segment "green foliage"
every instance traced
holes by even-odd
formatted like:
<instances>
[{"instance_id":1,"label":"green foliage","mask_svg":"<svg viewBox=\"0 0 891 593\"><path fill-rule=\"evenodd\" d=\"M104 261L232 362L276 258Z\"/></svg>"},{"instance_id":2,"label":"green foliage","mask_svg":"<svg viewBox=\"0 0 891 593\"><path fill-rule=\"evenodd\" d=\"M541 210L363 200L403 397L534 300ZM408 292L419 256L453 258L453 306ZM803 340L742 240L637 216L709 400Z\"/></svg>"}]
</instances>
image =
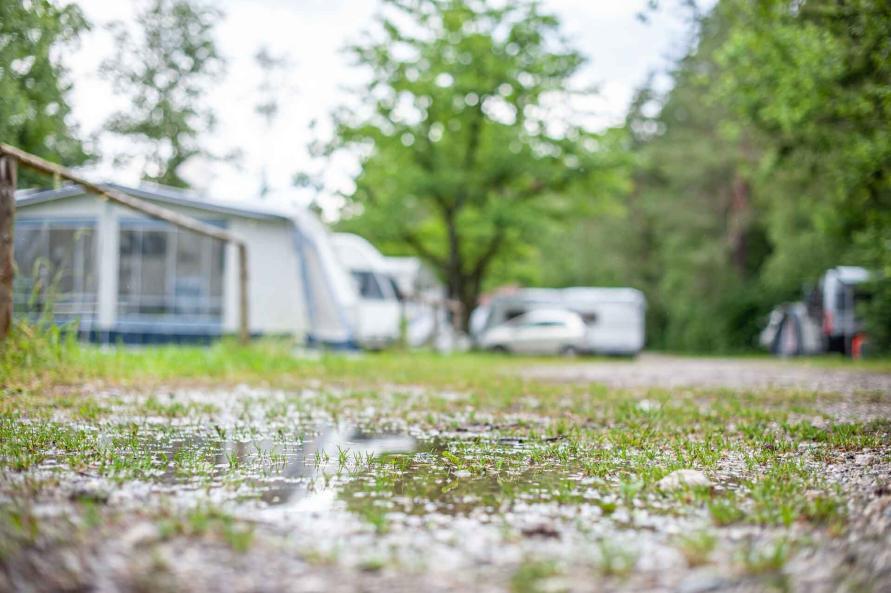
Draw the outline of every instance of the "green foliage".
<instances>
[{"instance_id":1,"label":"green foliage","mask_svg":"<svg viewBox=\"0 0 891 593\"><path fill-rule=\"evenodd\" d=\"M770 252L753 185L759 150L755 135L742 127L721 103L704 101L719 67L713 54L728 32L719 12L700 22L698 45L675 66L673 89L662 97L647 84L636 94L625 123L628 147L635 157L631 189L620 208L575 222L573 230L553 233L542 244L542 260L552 264L542 283L549 285L630 285L644 290L648 300L648 333L651 347L706 352L752 349L760 322L779 290L765 291L759 281L760 270ZM573 246L574 255L570 264L565 257L567 237Z\"/></svg>"},{"instance_id":2,"label":"green foliage","mask_svg":"<svg viewBox=\"0 0 891 593\"><path fill-rule=\"evenodd\" d=\"M42 157L69 165L82 164L88 157L70 118L70 108L67 103L71 85L67 78L67 72L63 64L65 53L88 27L80 9L73 4L61 4L47 0L24 2L17 0L0 1L0 106L0 140ZM23 170L20 174L23 183L28 184L35 177Z\"/></svg>"},{"instance_id":3,"label":"green foliage","mask_svg":"<svg viewBox=\"0 0 891 593\"><path fill-rule=\"evenodd\" d=\"M534 560L525 560L516 570L512 576L510 584L511 590L515 593L537 593L543 591L557 591L562 590L546 586L549 581L560 575L559 567L552 561Z\"/></svg>"},{"instance_id":4,"label":"green foliage","mask_svg":"<svg viewBox=\"0 0 891 593\"><path fill-rule=\"evenodd\" d=\"M600 216L577 221L569 231L560 228L540 239L541 259L551 265L540 281L549 285L631 285L643 289L648 296L650 345L656 347L709 352L751 349L768 311L779 302L800 299L803 285L813 284L826 269L837 265L864 265L877 273L872 300L863 307L875 348L891 346L891 193L888 176L891 169L891 66L891 9L886 2L863 0L841 4L822 0L750 2L746 0L724 0L700 20L694 45L673 71L674 87L663 97L646 84L633 103L625 124L634 158L633 187L622 207ZM565 259L567 239L574 253L591 254Z\"/></svg>"},{"instance_id":5,"label":"green foliage","mask_svg":"<svg viewBox=\"0 0 891 593\"><path fill-rule=\"evenodd\" d=\"M187 184L180 175L180 168L191 158L211 155L198 141L200 134L214 127L215 118L206 104L206 89L222 72L225 60L218 54L212 31L220 16L219 10L199 0L152 0L138 17L139 33L136 37L121 25L117 25L116 54L104 64L104 69L109 72L117 92L128 96L131 102L127 109L113 115L107 123L108 131L131 138L142 145L144 179L185 188Z\"/></svg>"},{"instance_id":6,"label":"green foliage","mask_svg":"<svg viewBox=\"0 0 891 593\"><path fill-rule=\"evenodd\" d=\"M361 89L363 105L358 111L336 113L336 139L327 149L358 148L364 156L354 192L348 198L346 229L355 230L391 250L414 253L429 261L445 280L451 297L459 299L470 312L494 270L512 269L535 255L527 246L549 224L593 209L622 183L615 151L606 149L612 138L589 133L572 117L561 117L552 104L571 96L570 79L584 61L559 35L558 21L531 2L496 3L485 0L434 0L415 3L387 1L376 31L365 42L349 49L357 62L371 72L368 84Z\"/></svg>"},{"instance_id":7,"label":"green foliage","mask_svg":"<svg viewBox=\"0 0 891 593\"><path fill-rule=\"evenodd\" d=\"M163 518L159 523L159 530L163 538L168 539L179 536L198 537L218 536L235 551L242 553L248 551L253 542L254 534L253 527L237 520L220 509L207 505L200 505L188 511L184 516L173 515Z\"/></svg>"},{"instance_id":8,"label":"green foliage","mask_svg":"<svg viewBox=\"0 0 891 593\"><path fill-rule=\"evenodd\" d=\"M882 0L858 0L851 2L773 0L756 3L728 0L723 3L732 11L735 27L717 54L724 71L716 95L768 138L764 162L765 180L762 190L771 204L772 236L778 256L806 263L814 254L800 251L786 224L787 216L774 216L789 206L774 207L790 201L799 220L810 229L804 237L818 237L824 248L834 248L835 263L858 263L873 269L879 276L872 305L866 309L874 340L879 347L890 348L891 292L887 287L891 262L891 63L891 5ZM775 179L790 176L786 171L794 171L795 193L785 184L775 183Z\"/></svg>"},{"instance_id":9,"label":"green foliage","mask_svg":"<svg viewBox=\"0 0 891 593\"><path fill-rule=\"evenodd\" d=\"M0 382L6 387L17 385L27 385L40 376L50 375L65 367L68 356L77 351L76 334L71 326L59 326L54 323L51 315L45 315L36 321L25 319L17 319L0 349Z\"/></svg>"}]
</instances>

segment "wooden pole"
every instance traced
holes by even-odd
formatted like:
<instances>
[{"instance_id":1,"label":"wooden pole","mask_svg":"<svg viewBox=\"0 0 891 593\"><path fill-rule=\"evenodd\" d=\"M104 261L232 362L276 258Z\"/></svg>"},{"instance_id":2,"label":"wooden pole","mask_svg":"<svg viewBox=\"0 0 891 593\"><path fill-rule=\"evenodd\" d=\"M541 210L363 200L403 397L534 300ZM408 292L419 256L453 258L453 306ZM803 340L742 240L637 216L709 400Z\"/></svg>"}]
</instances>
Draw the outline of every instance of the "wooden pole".
<instances>
[{"instance_id":1,"label":"wooden pole","mask_svg":"<svg viewBox=\"0 0 891 593\"><path fill-rule=\"evenodd\" d=\"M89 181L58 165L9 145L0 143L0 161L17 161L22 165L52 176L56 179L65 179L78 185L87 191L110 201L186 230L233 244L238 248L239 282L239 338L242 343L247 343L249 336L247 269L247 246L241 239L223 229L205 223L193 218L128 195L116 190L100 186ZM15 179L14 163L12 172L13 180L10 201L14 209ZM9 224L10 258L12 249L12 223L11 218ZM0 294L0 305L2 305L2 294ZM0 283L6 278L0 276Z\"/></svg>"},{"instance_id":2,"label":"wooden pole","mask_svg":"<svg viewBox=\"0 0 891 593\"><path fill-rule=\"evenodd\" d=\"M82 187L89 192L151 217L197 233L224 241L238 244L243 242L224 230L202 222L193 218L128 195L114 189L102 187L74 174L65 168L5 144L0 144L0 156L10 156L14 158L22 165L49 175L70 181Z\"/></svg>"},{"instance_id":3,"label":"wooden pole","mask_svg":"<svg viewBox=\"0 0 891 593\"><path fill-rule=\"evenodd\" d=\"M14 268L14 228L15 206L16 176L16 161L12 158L0 155L0 341L5 340L9 333L12 325Z\"/></svg>"}]
</instances>

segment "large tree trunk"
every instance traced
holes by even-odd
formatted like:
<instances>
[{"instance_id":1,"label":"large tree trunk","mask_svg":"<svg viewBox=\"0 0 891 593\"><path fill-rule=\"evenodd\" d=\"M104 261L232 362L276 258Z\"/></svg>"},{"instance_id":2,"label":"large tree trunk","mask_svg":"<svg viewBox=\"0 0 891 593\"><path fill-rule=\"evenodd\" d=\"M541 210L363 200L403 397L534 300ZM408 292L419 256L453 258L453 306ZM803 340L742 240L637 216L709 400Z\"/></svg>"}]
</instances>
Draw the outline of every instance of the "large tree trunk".
<instances>
[{"instance_id":1,"label":"large tree trunk","mask_svg":"<svg viewBox=\"0 0 891 593\"><path fill-rule=\"evenodd\" d=\"M448 256L446 262L446 277L448 297L462 304L462 308L459 321L461 329L468 331L470 313L475 303L475 298L468 311L468 305L470 297L468 293L470 288L467 275L464 270L464 265L461 252L461 239L457 228L456 213L454 209L449 208L444 211L448 242Z\"/></svg>"},{"instance_id":2,"label":"large tree trunk","mask_svg":"<svg viewBox=\"0 0 891 593\"><path fill-rule=\"evenodd\" d=\"M2 156L0 160L0 341L8 335L12 323L13 301L14 262L14 227L15 205L16 175L16 161L12 157Z\"/></svg>"},{"instance_id":3,"label":"large tree trunk","mask_svg":"<svg viewBox=\"0 0 891 593\"><path fill-rule=\"evenodd\" d=\"M747 181L738 175L732 182L730 202L728 228L728 240L730 248L730 256L733 267L741 278L745 277L747 271L748 251L748 233L751 222L751 211L750 188Z\"/></svg>"},{"instance_id":4,"label":"large tree trunk","mask_svg":"<svg viewBox=\"0 0 891 593\"><path fill-rule=\"evenodd\" d=\"M473 280L466 275L462 273L460 269L449 270L447 274L447 295L449 299L456 301L461 304L461 311L459 320L461 329L467 331L469 327L469 322L470 314L477 304L479 296L479 291L474 289Z\"/></svg>"}]
</instances>

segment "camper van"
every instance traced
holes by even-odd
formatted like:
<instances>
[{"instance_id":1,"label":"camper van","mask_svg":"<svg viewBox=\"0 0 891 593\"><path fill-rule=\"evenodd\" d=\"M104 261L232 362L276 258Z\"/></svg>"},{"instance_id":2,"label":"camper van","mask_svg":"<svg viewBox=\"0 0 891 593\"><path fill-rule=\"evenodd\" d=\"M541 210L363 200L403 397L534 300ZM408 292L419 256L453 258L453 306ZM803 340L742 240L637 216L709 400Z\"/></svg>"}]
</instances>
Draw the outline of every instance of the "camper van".
<instances>
[{"instance_id":1,"label":"camper van","mask_svg":"<svg viewBox=\"0 0 891 593\"><path fill-rule=\"evenodd\" d=\"M398 341L400 337L401 309L398 287L391 275L384 258L372 244L360 236L349 233L335 233L332 238L332 243L339 262L350 274L358 297L356 332L356 339L359 345L364 348L375 349L385 347Z\"/></svg>"},{"instance_id":2,"label":"camper van","mask_svg":"<svg viewBox=\"0 0 891 593\"><path fill-rule=\"evenodd\" d=\"M635 355L643 348L645 340L645 317L646 303L644 295L638 290L631 288L609 288L575 287L562 289L520 289L492 297L488 303L474 311L471 320L471 332L477 345L482 347L491 343L486 334L532 311L542 309L550 310L561 309L577 314L584 323L584 334L572 351L613 355ZM511 351L510 344L499 344L502 349Z\"/></svg>"}]
</instances>

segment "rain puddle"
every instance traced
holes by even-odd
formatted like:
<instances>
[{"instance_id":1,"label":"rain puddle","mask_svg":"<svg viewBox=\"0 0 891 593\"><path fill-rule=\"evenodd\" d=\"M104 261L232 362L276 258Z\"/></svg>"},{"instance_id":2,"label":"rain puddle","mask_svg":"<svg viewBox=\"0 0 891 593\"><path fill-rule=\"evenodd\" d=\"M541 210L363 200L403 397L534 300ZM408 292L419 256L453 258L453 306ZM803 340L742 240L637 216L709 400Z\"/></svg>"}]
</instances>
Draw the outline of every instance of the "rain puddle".
<instances>
[{"instance_id":1,"label":"rain puddle","mask_svg":"<svg viewBox=\"0 0 891 593\"><path fill-rule=\"evenodd\" d=\"M183 392L161 396L115 395L102 402L110 413L96 420L74 422L61 416L39 430L60 431L49 440L57 445L30 473L55 480L69 500L100 499L111 508L145 518L210 506L295 546L301 557L333 559L340 565L359 567L383 564L437 572L473 567L515 567L529 556L585 566L609 564L608 570L653 569L684 563L671 539L708 523L702 512L679 514L673 500L641 497L637 483L617 484L615 478L597 477L583 471L579 461L588 454L560 436L521 436L512 420L502 425L442 423L450 429L417 429L404 418L383 415L370 408L332 413L316 393L237 391L221 393Z\"/></svg>"}]
</instances>

